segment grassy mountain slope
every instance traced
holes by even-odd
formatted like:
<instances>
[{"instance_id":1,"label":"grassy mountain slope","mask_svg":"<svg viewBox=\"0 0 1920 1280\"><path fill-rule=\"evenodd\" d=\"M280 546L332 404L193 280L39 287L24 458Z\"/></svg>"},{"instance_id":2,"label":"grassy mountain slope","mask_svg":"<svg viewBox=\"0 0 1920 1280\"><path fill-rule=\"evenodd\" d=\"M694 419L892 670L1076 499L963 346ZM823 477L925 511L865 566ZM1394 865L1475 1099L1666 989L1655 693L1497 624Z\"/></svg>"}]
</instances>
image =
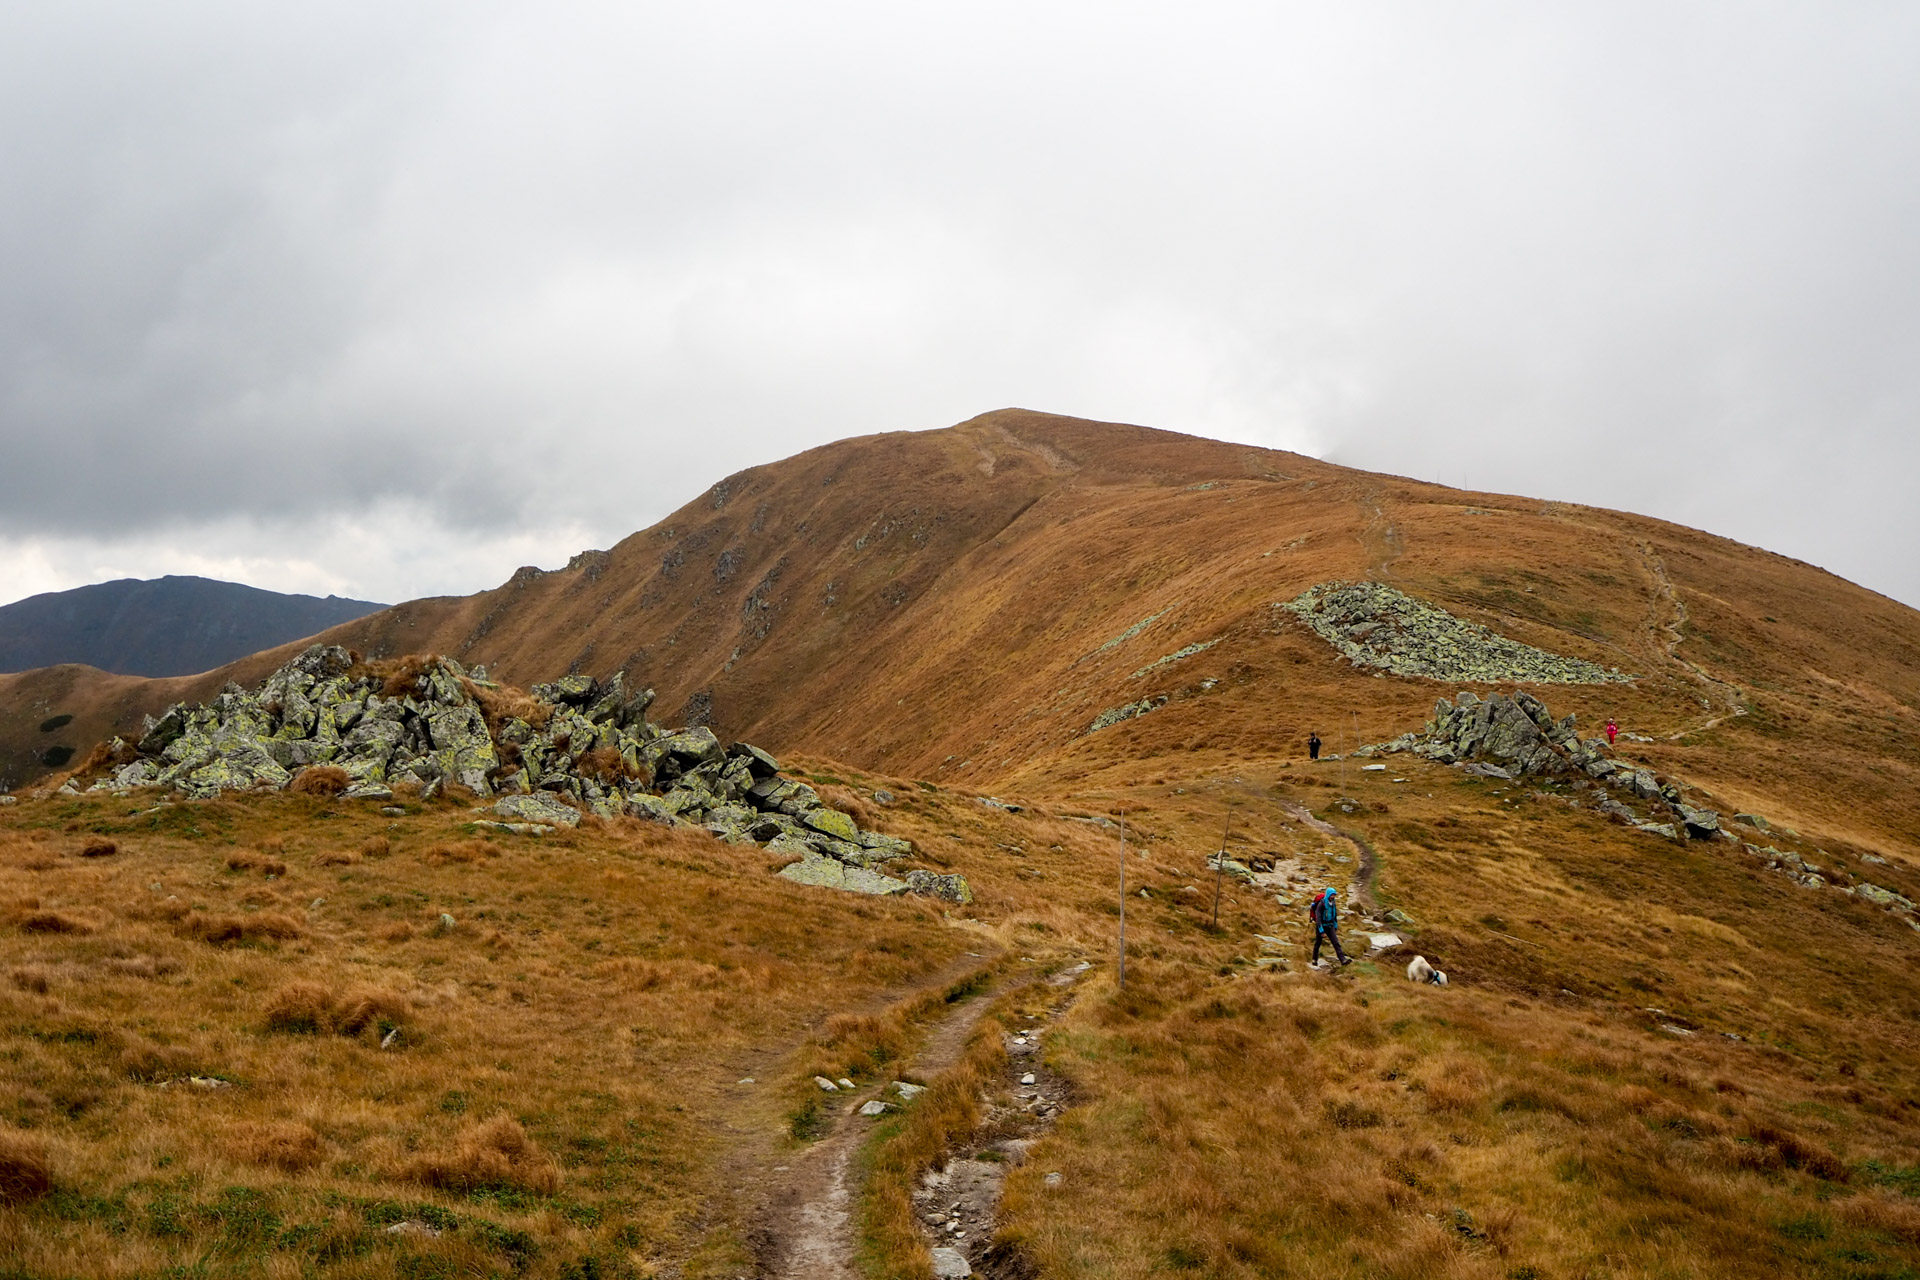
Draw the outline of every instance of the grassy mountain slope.
<instances>
[{"instance_id":1,"label":"grassy mountain slope","mask_svg":"<svg viewBox=\"0 0 1920 1280\"><path fill-rule=\"evenodd\" d=\"M1858 894L1805 886L1733 843L1664 841L1603 820L1560 786L1481 779L1406 755L1380 773L1303 757L1312 728L1335 750L1414 729L1453 686L1356 670L1276 604L1323 580L1374 577L1539 647L1630 671L1633 684L1539 689L1555 713L1622 723L1621 755L1696 784L1842 885L1867 882L1920 898L1920 615L1803 564L1644 517L1456 491L1132 427L1006 411L945 431L848 441L732 477L658 526L552 574L523 571L497 592L397 606L329 634L374 655L443 650L514 682L617 669L796 764L863 824L913 838L922 865L966 873L979 898L968 910L846 897L777 880L759 853L642 823L595 824L555 841L476 834L459 802L376 807L269 795L163 808L63 795L0 809L0 1012L10 1061L0 1171L42 1159L54 1190L0 1211L0 1262L31 1274L148 1275L196 1261L210 1274L741 1276L769 1264L780 1218L754 1194L809 1158L823 1113L815 1072L889 1080L956 976L984 966L1003 984L1085 959L1094 965L1046 1037L1044 1067L1069 1083L1072 1105L1010 1175L987 1266L996 1274L1062 1276L1899 1276L1920 1274L1920 1009L1911 983L1920 930ZM263 654L202 679L143 685L73 668L0 680L0 701L101 725L267 672L284 654ZM1406 946L1332 974L1306 970L1301 890L1325 882L1406 912ZM874 1210L852 1218L868 1275L926 1276L926 1249ZM1203 863L1227 830L1233 853L1294 859L1305 879L1276 893L1210 877ZM1128 985L1115 973L1117 827L1128 826ZM1447 990L1409 985L1399 971L1417 950L1451 973ZM1101 711L1165 695L1156 710L1089 733ZM992 1153L1000 1133L985 1119L950 1149ZM233 1090L158 1085L194 1073L236 1080ZM387 1233L397 1220L442 1224L440 1237Z\"/></svg>"}]
</instances>

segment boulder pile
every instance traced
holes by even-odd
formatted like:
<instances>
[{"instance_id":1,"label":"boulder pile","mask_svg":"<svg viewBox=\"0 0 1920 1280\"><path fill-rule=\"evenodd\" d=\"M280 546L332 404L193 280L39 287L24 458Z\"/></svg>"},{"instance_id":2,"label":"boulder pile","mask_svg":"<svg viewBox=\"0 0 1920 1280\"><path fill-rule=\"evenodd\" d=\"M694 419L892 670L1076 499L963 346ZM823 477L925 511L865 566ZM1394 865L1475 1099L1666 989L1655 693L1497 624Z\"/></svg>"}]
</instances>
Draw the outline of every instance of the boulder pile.
<instances>
[{"instance_id":1,"label":"boulder pile","mask_svg":"<svg viewBox=\"0 0 1920 1280\"><path fill-rule=\"evenodd\" d=\"M1370 755L1403 750L1486 777L1510 781L1527 777L1577 780L1593 791L1594 806L1602 813L1654 835L1707 839L1722 835L1718 812L1691 804L1676 784L1608 756L1604 739L1581 739L1574 715L1556 720L1541 700L1522 690L1509 695L1494 694L1482 699L1468 691L1438 702L1424 730L1378 746L1363 748L1355 754ZM1644 817L1635 804L1652 805L1653 818Z\"/></svg>"},{"instance_id":2,"label":"boulder pile","mask_svg":"<svg viewBox=\"0 0 1920 1280\"><path fill-rule=\"evenodd\" d=\"M271 675L257 692L230 684L206 706L178 704L148 723L137 744L110 743L113 764L88 789L119 794L138 788L165 788L195 799L259 789L327 790L351 799L390 800L398 790L430 799L453 787L492 805L495 827L530 834L579 823L583 814L639 817L676 825L699 826L730 842L756 844L800 859L780 872L793 880L871 893L921 892L961 902L972 900L963 877L916 871L899 880L875 868L914 853L908 840L860 829L851 816L824 804L813 787L782 775L777 760L746 742L724 746L708 727L665 730L646 720L653 691L628 692L619 673L604 681L574 674L520 694L444 656L368 664L343 647L314 645Z\"/></svg>"},{"instance_id":3,"label":"boulder pile","mask_svg":"<svg viewBox=\"0 0 1920 1280\"><path fill-rule=\"evenodd\" d=\"M1291 601L1276 606L1290 611L1356 665L1397 675L1453 682L1504 683L1605 683L1630 681L1633 676L1583 660L1561 656L1514 640L1377 582L1328 582L1313 586Z\"/></svg>"}]
</instances>

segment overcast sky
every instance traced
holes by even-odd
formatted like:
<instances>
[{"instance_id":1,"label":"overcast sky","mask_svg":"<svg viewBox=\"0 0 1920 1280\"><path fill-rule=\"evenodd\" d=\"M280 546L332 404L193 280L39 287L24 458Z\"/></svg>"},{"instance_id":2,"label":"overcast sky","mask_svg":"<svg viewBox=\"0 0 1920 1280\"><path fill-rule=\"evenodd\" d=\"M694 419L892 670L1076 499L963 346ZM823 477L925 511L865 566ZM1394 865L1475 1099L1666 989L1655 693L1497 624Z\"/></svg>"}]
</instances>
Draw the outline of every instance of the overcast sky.
<instances>
[{"instance_id":1,"label":"overcast sky","mask_svg":"<svg viewBox=\"0 0 1920 1280\"><path fill-rule=\"evenodd\" d=\"M1260 443L1419 478L1649 512L1800 557L1915 605L1920 585L1920 5L1885 3L1592 4L816 3L89 3L0 6L0 602L113 577L193 572L276 589L389 600L481 589L648 525L729 472L851 434L941 426L1011 404Z\"/></svg>"}]
</instances>

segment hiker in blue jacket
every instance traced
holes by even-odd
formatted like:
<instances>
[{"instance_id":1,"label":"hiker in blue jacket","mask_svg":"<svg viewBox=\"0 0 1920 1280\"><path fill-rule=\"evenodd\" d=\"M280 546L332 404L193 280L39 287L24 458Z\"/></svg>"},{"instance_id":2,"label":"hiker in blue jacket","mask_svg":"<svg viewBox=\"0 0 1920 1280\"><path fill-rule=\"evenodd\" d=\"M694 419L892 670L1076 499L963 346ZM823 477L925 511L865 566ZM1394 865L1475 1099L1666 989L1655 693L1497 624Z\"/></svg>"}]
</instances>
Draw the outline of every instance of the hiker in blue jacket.
<instances>
[{"instance_id":1,"label":"hiker in blue jacket","mask_svg":"<svg viewBox=\"0 0 1920 1280\"><path fill-rule=\"evenodd\" d=\"M1334 952L1343 966L1352 963L1351 958L1344 953L1338 935L1338 912L1335 888L1327 887L1309 903L1309 914L1314 924L1315 932L1312 961L1318 964L1322 939L1331 943Z\"/></svg>"}]
</instances>

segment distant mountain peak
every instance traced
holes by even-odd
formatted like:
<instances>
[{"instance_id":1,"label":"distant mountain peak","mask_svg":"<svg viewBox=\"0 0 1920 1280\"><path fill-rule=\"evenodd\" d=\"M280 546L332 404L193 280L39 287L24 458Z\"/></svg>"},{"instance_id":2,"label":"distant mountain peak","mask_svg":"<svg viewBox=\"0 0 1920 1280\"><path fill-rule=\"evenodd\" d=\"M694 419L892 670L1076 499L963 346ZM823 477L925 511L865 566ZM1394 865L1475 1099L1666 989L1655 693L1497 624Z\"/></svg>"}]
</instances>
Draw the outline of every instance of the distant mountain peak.
<instances>
[{"instance_id":1,"label":"distant mountain peak","mask_svg":"<svg viewBox=\"0 0 1920 1280\"><path fill-rule=\"evenodd\" d=\"M194 674L308 636L388 607L374 602L283 593L190 575L167 575L154 580L121 579L30 597L0 608L0 671L16 672L69 663L83 664L117 674L158 677Z\"/></svg>"}]
</instances>

